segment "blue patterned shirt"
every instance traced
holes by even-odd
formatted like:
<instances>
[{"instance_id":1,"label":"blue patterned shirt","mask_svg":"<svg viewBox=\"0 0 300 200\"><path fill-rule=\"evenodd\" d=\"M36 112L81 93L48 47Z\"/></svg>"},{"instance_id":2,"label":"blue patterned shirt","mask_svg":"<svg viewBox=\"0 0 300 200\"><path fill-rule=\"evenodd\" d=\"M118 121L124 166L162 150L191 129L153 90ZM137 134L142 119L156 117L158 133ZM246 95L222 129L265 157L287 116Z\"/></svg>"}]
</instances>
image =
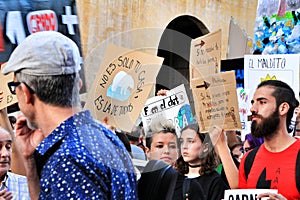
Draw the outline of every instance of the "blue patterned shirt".
<instances>
[{"instance_id":1,"label":"blue patterned shirt","mask_svg":"<svg viewBox=\"0 0 300 200\"><path fill-rule=\"evenodd\" d=\"M132 162L123 144L115 134L105 128L94 120L89 111L83 111L76 114L61 124L47 137L40 143L35 152L35 157L40 178L40 199L60 199L131 199L137 199L136 190L136 179Z\"/></svg>"}]
</instances>

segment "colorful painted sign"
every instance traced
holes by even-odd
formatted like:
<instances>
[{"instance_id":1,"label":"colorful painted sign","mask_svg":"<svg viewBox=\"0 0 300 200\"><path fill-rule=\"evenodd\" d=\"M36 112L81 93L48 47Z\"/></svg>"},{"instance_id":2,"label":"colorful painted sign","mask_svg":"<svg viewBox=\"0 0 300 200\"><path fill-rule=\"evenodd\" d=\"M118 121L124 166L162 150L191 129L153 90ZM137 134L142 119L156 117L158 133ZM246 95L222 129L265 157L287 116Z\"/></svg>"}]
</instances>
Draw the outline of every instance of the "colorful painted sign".
<instances>
[{"instance_id":1,"label":"colorful painted sign","mask_svg":"<svg viewBox=\"0 0 300 200\"><path fill-rule=\"evenodd\" d=\"M147 133L150 124L154 118L158 117L162 117L167 119L171 121L175 127L177 135L180 136L181 129L187 125L195 122L191 109L189 101L184 85L183 84L169 91L167 96L156 96L148 99L143 109L141 114L145 133Z\"/></svg>"},{"instance_id":2,"label":"colorful painted sign","mask_svg":"<svg viewBox=\"0 0 300 200\"><path fill-rule=\"evenodd\" d=\"M258 0L257 12L256 17L255 23L254 38L254 54L300 54L300 42L299 38L300 24L300 12L299 14L300 3L299 1L289 0Z\"/></svg>"},{"instance_id":3,"label":"colorful painted sign","mask_svg":"<svg viewBox=\"0 0 300 200\"><path fill-rule=\"evenodd\" d=\"M41 31L57 31L69 37L81 48L80 41L79 22L77 14L76 1L63 0L59 1L51 0L47 1L43 0L30 1L24 0L19 0L14 2L6 1L1 2L0 21L0 29L2 34L0 34L0 63L6 62L14 48L17 45L25 39L30 34Z\"/></svg>"}]
</instances>

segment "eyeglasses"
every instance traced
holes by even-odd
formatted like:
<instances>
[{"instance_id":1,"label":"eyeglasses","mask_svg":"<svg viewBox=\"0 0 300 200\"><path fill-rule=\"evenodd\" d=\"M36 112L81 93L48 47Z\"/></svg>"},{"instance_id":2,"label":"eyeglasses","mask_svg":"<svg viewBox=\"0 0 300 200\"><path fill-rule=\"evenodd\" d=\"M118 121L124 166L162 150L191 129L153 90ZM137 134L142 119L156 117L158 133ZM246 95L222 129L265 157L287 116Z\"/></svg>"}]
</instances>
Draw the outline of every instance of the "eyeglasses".
<instances>
[{"instance_id":1,"label":"eyeglasses","mask_svg":"<svg viewBox=\"0 0 300 200\"><path fill-rule=\"evenodd\" d=\"M17 82L11 81L13 82L8 82L7 84L11 93L14 95L16 95L16 87L20 85L22 82ZM30 93L34 94L35 93L33 89L30 87L24 82L23 82L29 90L30 92Z\"/></svg>"}]
</instances>

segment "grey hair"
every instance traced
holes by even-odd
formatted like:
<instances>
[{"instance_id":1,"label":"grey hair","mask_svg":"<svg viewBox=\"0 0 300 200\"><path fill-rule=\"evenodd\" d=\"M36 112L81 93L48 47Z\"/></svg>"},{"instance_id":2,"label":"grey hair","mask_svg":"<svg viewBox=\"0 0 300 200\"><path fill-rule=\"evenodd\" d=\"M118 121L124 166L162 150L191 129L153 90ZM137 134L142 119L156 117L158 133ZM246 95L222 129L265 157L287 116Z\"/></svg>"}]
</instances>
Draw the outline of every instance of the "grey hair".
<instances>
[{"instance_id":1,"label":"grey hair","mask_svg":"<svg viewBox=\"0 0 300 200\"><path fill-rule=\"evenodd\" d=\"M56 106L65 107L80 106L79 87L80 78L78 73L71 74L67 75L57 75L53 76L49 75L38 76L25 74L20 71L15 74L19 82L23 82L27 84L35 93L40 100L45 103Z\"/></svg>"},{"instance_id":2,"label":"grey hair","mask_svg":"<svg viewBox=\"0 0 300 200\"><path fill-rule=\"evenodd\" d=\"M159 133L170 133L174 134L177 137L175 128L171 121L163 117L155 117L157 118L153 118L149 126L148 130L146 134L146 145L149 149L151 147L152 139L153 135Z\"/></svg>"},{"instance_id":3,"label":"grey hair","mask_svg":"<svg viewBox=\"0 0 300 200\"><path fill-rule=\"evenodd\" d=\"M165 118L161 118L160 117L152 119L151 124L150 122L149 128L147 134L148 135L154 134L163 131L172 132L176 133L175 130L175 128L171 121Z\"/></svg>"},{"instance_id":4,"label":"grey hair","mask_svg":"<svg viewBox=\"0 0 300 200\"><path fill-rule=\"evenodd\" d=\"M8 130L7 131L4 127L0 126L0 132L5 133L11 135Z\"/></svg>"}]
</instances>

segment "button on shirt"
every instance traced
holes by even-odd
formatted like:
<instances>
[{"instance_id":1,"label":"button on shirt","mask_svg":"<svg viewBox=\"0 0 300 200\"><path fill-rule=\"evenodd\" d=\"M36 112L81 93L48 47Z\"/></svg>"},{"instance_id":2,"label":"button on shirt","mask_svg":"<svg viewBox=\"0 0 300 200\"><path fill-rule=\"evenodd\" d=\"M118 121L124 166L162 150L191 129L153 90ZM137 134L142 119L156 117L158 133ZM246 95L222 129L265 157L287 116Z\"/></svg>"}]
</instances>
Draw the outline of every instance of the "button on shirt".
<instances>
[{"instance_id":1,"label":"button on shirt","mask_svg":"<svg viewBox=\"0 0 300 200\"><path fill-rule=\"evenodd\" d=\"M35 157L40 178L40 199L119 199L136 199L136 179L133 166L130 158L123 144L115 134L105 128L94 120L89 111L83 111L76 114L64 122L59 126L47 137L40 143L35 152Z\"/></svg>"}]
</instances>

